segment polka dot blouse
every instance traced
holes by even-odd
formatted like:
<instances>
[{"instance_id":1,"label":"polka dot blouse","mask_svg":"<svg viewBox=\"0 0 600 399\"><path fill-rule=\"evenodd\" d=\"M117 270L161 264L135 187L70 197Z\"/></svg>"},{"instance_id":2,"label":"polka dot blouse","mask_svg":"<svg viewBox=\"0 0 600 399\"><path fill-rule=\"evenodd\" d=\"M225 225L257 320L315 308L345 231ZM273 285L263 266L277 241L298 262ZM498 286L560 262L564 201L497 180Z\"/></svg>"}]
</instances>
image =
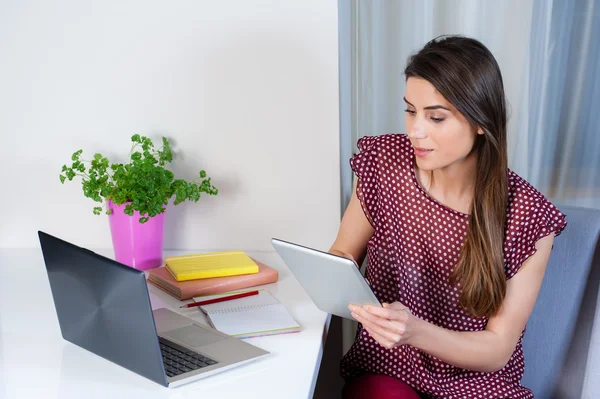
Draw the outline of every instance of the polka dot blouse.
<instances>
[{"instance_id":1,"label":"polka dot blouse","mask_svg":"<svg viewBox=\"0 0 600 399\"><path fill-rule=\"evenodd\" d=\"M364 211L376 231L367 246L367 276L377 297L384 303L398 301L409 307L414 315L426 321L450 330L461 331L484 331L488 319L473 317L461 308L459 302L460 290L448 282L465 240L469 215L448 208L427 194L417 181L414 167L415 159L414 150L405 134L390 134L378 136L365 136L358 141L359 152L349 162L358 177L357 193ZM497 372L476 372L455 367L408 345L392 349L383 348L359 325L355 342L343 359L341 366L342 376L348 379L366 372L384 374L400 379L414 388L435 398L450 399L477 398L533 398L532 392L519 384L524 372L522 341L524 330L507 365ZM505 275L508 280L517 273L526 259L536 252L535 242L553 232L557 235L566 227L565 216L526 181L509 170L509 197L504 255Z\"/></svg>"}]
</instances>

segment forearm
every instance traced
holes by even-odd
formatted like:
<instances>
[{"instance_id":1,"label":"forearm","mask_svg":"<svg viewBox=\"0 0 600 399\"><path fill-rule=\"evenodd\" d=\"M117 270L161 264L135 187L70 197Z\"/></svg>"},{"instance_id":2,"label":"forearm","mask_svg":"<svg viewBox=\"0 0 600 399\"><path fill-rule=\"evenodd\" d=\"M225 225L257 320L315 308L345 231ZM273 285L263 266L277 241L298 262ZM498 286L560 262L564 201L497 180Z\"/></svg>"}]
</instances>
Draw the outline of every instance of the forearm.
<instances>
[{"instance_id":1,"label":"forearm","mask_svg":"<svg viewBox=\"0 0 600 399\"><path fill-rule=\"evenodd\" d=\"M515 348L508 348L499 335L491 331L483 331L469 332L448 330L417 318L415 318L415 326L409 344L445 362L460 368L476 371L489 372L497 371L506 365Z\"/></svg>"},{"instance_id":2,"label":"forearm","mask_svg":"<svg viewBox=\"0 0 600 399\"><path fill-rule=\"evenodd\" d=\"M347 254L339 250L335 249L332 247L329 251L329 253L333 254L338 256L345 257Z\"/></svg>"}]
</instances>

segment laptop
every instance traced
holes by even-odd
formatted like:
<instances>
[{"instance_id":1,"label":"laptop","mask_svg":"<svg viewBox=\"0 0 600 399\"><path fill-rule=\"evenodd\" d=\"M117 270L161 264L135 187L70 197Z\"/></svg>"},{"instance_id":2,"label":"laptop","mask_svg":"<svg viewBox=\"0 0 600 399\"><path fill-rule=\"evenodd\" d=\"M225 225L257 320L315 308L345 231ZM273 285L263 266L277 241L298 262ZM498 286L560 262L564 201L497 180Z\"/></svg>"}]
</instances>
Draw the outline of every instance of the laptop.
<instances>
[{"instance_id":1,"label":"laptop","mask_svg":"<svg viewBox=\"0 0 600 399\"><path fill-rule=\"evenodd\" d=\"M152 311L145 275L142 271L135 269L43 232L38 233L54 302L62 335L65 340L164 386L173 387L197 380L258 359L270 353L236 338L229 336L168 309L159 309Z\"/></svg>"},{"instance_id":2,"label":"laptop","mask_svg":"<svg viewBox=\"0 0 600 399\"><path fill-rule=\"evenodd\" d=\"M346 258L275 238L272 238L272 245L297 280L319 309L325 312L349 319L354 320L348 307L349 304L370 305L378 307L382 306L354 262Z\"/></svg>"}]
</instances>

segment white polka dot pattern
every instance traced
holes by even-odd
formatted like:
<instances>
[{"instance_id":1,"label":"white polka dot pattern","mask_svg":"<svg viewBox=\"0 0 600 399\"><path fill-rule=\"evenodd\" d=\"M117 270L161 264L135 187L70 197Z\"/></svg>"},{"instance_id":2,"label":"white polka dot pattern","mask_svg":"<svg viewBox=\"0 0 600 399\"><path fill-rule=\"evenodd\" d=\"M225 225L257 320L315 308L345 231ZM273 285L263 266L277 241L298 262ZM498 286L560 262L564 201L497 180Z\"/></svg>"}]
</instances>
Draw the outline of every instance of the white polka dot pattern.
<instances>
[{"instance_id":1,"label":"white polka dot pattern","mask_svg":"<svg viewBox=\"0 0 600 399\"><path fill-rule=\"evenodd\" d=\"M448 282L465 240L469 216L448 208L427 194L417 181L414 166L415 159L414 150L405 134L388 134L380 136L365 136L358 141L359 152L349 162L359 179L357 193L364 211L376 231L367 246L368 261L367 276L376 295L383 302L399 301L408 306L414 315L433 324L455 331L478 331L486 329L487 317L477 318L465 312L459 304L460 290ZM383 348L360 325L355 342L341 362L342 376L348 379L366 372L383 374L398 378L420 391L441 399L486 398L533 398L532 391L520 385L524 370L522 343L524 331L512 356L504 368L494 373L476 372L455 367L408 345L392 349ZM565 215L559 211L540 193L513 172L509 170L509 199L506 235L504 246L506 279L513 277L526 259L535 253L535 241L553 232L557 235L566 227Z\"/></svg>"}]
</instances>

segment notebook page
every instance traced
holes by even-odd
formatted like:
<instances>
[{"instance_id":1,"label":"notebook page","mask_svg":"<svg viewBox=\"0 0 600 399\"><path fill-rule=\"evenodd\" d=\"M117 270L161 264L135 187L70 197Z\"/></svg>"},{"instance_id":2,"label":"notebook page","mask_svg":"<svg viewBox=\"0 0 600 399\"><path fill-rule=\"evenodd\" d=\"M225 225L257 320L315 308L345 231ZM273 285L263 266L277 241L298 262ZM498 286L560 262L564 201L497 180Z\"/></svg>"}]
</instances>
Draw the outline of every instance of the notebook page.
<instances>
[{"instance_id":1,"label":"notebook page","mask_svg":"<svg viewBox=\"0 0 600 399\"><path fill-rule=\"evenodd\" d=\"M299 331L300 327L296 321L292 318L282 304L276 304L235 312L220 312L210 313L209 318L214 328L226 334L243 338L255 336Z\"/></svg>"}]
</instances>

